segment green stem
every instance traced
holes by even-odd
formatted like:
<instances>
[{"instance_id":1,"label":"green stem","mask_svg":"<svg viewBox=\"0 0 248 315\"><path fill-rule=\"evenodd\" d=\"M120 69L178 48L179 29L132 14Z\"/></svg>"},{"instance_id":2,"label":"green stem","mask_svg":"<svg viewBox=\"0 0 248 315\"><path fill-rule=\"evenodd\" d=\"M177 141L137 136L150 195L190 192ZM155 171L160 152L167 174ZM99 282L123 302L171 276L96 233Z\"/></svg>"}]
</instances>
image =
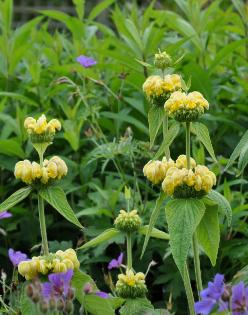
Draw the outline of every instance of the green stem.
<instances>
[{"instance_id":1,"label":"green stem","mask_svg":"<svg viewBox=\"0 0 248 315\"><path fill-rule=\"evenodd\" d=\"M189 312L190 310L190 315L195 315L194 304L194 298L191 285L188 269L186 262L185 265L184 276L183 280L185 288L187 298L188 302Z\"/></svg>"},{"instance_id":2,"label":"green stem","mask_svg":"<svg viewBox=\"0 0 248 315\"><path fill-rule=\"evenodd\" d=\"M132 239L131 234L129 231L127 234L127 269L130 270L132 269Z\"/></svg>"},{"instance_id":3,"label":"green stem","mask_svg":"<svg viewBox=\"0 0 248 315\"><path fill-rule=\"evenodd\" d=\"M198 293L199 299L200 297L200 293L202 290L203 289L202 284L201 273L200 262L199 253L198 242L196 233L194 233L193 238L193 244L194 262L195 270L196 280Z\"/></svg>"},{"instance_id":4,"label":"green stem","mask_svg":"<svg viewBox=\"0 0 248 315\"><path fill-rule=\"evenodd\" d=\"M194 233L193 236L193 250L194 262L196 279L197 287L199 297L200 299L200 293L202 290L202 282L201 271L199 253L198 242L196 233ZM187 164L187 168L190 169L190 122L186 122L186 152Z\"/></svg>"},{"instance_id":5,"label":"green stem","mask_svg":"<svg viewBox=\"0 0 248 315\"><path fill-rule=\"evenodd\" d=\"M49 253L48 243L47 236L46 227L45 216L44 205L44 201L38 192L38 209L39 213L40 229L41 232L42 244L43 253L46 257ZM43 167L43 154L39 154L40 160L40 166Z\"/></svg>"},{"instance_id":6,"label":"green stem","mask_svg":"<svg viewBox=\"0 0 248 315\"><path fill-rule=\"evenodd\" d=\"M168 132L168 116L169 115L165 114L163 125L163 132L164 140L167 136ZM165 151L165 155L167 160L169 160L170 156L170 150L168 146Z\"/></svg>"}]
</instances>

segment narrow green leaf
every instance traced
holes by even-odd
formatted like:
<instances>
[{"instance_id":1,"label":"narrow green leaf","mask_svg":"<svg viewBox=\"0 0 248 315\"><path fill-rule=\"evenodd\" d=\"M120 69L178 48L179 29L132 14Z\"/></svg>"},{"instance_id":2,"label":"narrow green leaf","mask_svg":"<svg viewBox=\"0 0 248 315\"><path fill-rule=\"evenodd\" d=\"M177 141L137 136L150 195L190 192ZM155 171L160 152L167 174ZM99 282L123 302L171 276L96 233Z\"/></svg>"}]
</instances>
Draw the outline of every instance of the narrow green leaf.
<instances>
[{"instance_id":1,"label":"narrow green leaf","mask_svg":"<svg viewBox=\"0 0 248 315\"><path fill-rule=\"evenodd\" d=\"M170 145L172 144L174 140L177 136L180 130L180 124L176 122L173 124L172 124L164 138L164 139L159 149L156 154L155 153L154 159L158 159L160 156L164 155L165 152L168 148L169 150Z\"/></svg>"},{"instance_id":2,"label":"narrow green leaf","mask_svg":"<svg viewBox=\"0 0 248 315\"><path fill-rule=\"evenodd\" d=\"M149 111L148 114L149 131L150 137L150 147L152 147L153 146L158 132L160 127L162 124L165 114L163 106L162 108L161 108L157 106L152 106Z\"/></svg>"},{"instance_id":3,"label":"narrow green leaf","mask_svg":"<svg viewBox=\"0 0 248 315\"><path fill-rule=\"evenodd\" d=\"M89 20L93 20L106 9L113 3L116 1L114 0L102 0L104 1L100 1L99 4L95 5L90 13L88 17Z\"/></svg>"},{"instance_id":4,"label":"narrow green leaf","mask_svg":"<svg viewBox=\"0 0 248 315\"><path fill-rule=\"evenodd\" d=\"M24 158L25 156L25 154L20 144L14 140L12 139L8 139L4 140L0 140L0 153L11 156L16 156L20 158Z\"/></svg>"},{"instance_id":5,"label":"narrow green leaf","mask_svg":"<svg viewBox=\"0 0 248 315\"><path fill-rule=\"evenodd\" d=\"M239 175L243 172L248 163L248 141L245 146L243 148L240 154L238 163L238 167L240 171Z\"/></svg>"},{"instance_id":6,"label":"narrow green leaf","mask_svg":"<svg viewBox=\"0 0 248 315\"><path fill-rule=\"evenodd\" d=\"M4 201L0 204L0 212L2 212L11 208L16 205L16 204L20 202L28 196L32 190L33 189L29 186L22 188L18 190L10 196Z\"/></svg>"},{"instance_id":7,"label":"narrow green leaf","mask_svg":"<svg viewBox=\"0 0 248 315\"><path fill-rule=\"evenodd\" d=\"M230 205L227 199L218 192L214 190L212 190L208 193L207 197L211 200L215 202L219 207L219 209L227 218L228 226L231 226L232 216L232 210Z\"/></svg>"},{"instance_id":8,"label":"narrow green leaf","mask_svg":"<svg viewBox=\"0 0 248 315\"><path fill-rule=\"evenodd\" d=\"M195 133L197 137L202 143L205 147L208 152L212 158L213 160L217 162L217 159L215 155L213 147L211 141L208 129L204 124L198 122L194 122L192 125L193 128L192 128Z\"/></svg>"},{"instance_id":9,"label":"narrow green leaf","mask_svg":"<svg viewBox=\"0 0 248 315\"><path fill-rule=\"evenodd\" d=\"M153 228L149 233L149 235L150 233L149 238L152 237L160 239L168 240L170 239L169 234L156 228ZM143 226L139 229L138 233L142 234L143 235L147 235L147 234L149 230L150 226L146 225L144 226Z\"/></svg>"},{"instance_id":10,"label":"narrow green leaf","mask_svg":"<svg viewBox=\"0 0 248 315\"><path fill-rule=\"evenodd\" d=\"M218 215L218 206L214 205L216 206L207 206L204 215L197 228L197 237L201 246L206 254L209 258L213 266L215 266L218 253L220 238L219 218Z\"/></svg>"},{"instance_id":11,"label":"narrow green leaf","mask_svg":"<svg viewBox=\"0 0 248 315\"><path fill-rule=\"evenodd\" d=\"M77 249L85 249L90 247L94 247L104 242L108 241L112 239L121 233L120 231L114 228L112 228L105 230L105 231L96 237L86 243Z\"/></svg>"},{"instance_id":12,"label":"narrow green leaf","mask_svg":"<svg viewBox=\"0 0 248 315\"><path fill-rule=\"evenodd\" d=\"M155 225L158 218L161 206L165 198L165 194L163 193L161 193L159 197L156 201L156 203L151 215L147 232L145 238L142 250L141 257L143 257L145 251L147 246L153 229Z\"/></svg>"},{"instance_id":13,"label":"narrow green leaf","mask_svg":"<svg viewBox=\"0 0 248 315\"><path fill-rule=\"evenodd\" d=\"M170 239L170 244L173 257L176 264L183 277L184 277L184 270L185 264L189 250L192 240L193 235L205 212L205 206L202 200L196 199L174 199L169 202L166 206L166 211L165 209Z\"/></svg>"},{"instance_id":14,"label":"narrow green leaf","mask_svg":"<svg viewBox=\"0 0 248 315\"><path fill-rule=\"evenodd\" d=\"M0 97L7 97L15 99L24 103L27 104L37 107L40 105L37 103L32 99L20 94L11 92L0 92Z\"/></svg>"},{"instance_id":15,"label":"narrow green leaf","mask_svg":"<svg viewBox=\"0 0 248 315\"><path fill-rule=\"evenodd\" d=\"M229 160L228 164L226 166L224 171L225 171L231 166L241 153L241 152L244 147L248 142L248 132L247 130L240 140L238 144L232 153Z\"/></svg>"},{"instance_id":16,"label":"narrow green leaf","mask_svg":"<svg viewBox=\"0 0 248 315\"><path fill-rule=\"evenodd\" d=\"M80 228L84 228L83 227L77 218L75 214L71 208L68 202L65 194L61 187L55 186L49 186L39 191L40 196L45 200L55 209L66 219Z\"/></svg>"}]
</instances>

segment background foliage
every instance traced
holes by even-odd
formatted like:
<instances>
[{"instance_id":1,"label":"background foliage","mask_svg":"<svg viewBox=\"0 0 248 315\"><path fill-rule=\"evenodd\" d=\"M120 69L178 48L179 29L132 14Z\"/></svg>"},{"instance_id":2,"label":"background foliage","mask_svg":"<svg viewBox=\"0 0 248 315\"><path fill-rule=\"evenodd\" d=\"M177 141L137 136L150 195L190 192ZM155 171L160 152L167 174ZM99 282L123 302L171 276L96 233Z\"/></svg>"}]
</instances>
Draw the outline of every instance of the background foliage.
<instances>
[{"instance_id":1,"label":"background foliage","mask_svg":"<svg viewBox=\"0 0 248 315\"><path fill-rule=\"evenodd\" d=\"M112 226L113 219L121 208L125 208L124 185L132 187L132 207L139 209L144 225L148 223L158 192L147 183L142 174L143 165L153 156L163 136L159 134L154 146L150 149L147 118L148 104L143 95L142 86L146 76L156 71L146 63L153 64L153 56L157 49L165 50L176 60L181 59L170 72L180 73L186 82L191 82L191 90L199 90L211 103L210 111L201 119L209 128L218 163L205 153L202 145L194 138L193 154L198 163L205 163L218 175L219 189L231 203L233 211L233 221L230 230L223 224L222 228L220 249L215 270L211 269L210 261L206 258L202 263L204 281L208 281L216 271L225 273L227 280L247 264L248 251L247 246L247 174L245 170L248 159L247 138L236 156L240 160L233 163L229 169L225 170L228 158L247 128L248 120L247 76L248 56L248 6L241 0L224 0L210 1L198 0L152 1L146 5L139 5L134 1L125 2L110 0L102 1L85 15L83 0L73 0L75 15L71 16L59 11L45 10L37 12L36 17L16 29L12 27L12 16L13 8L11 0L0 0L0 199L4 199L22 185L13 177L13 168L18 159L36 159L23 128L23 122L26 117L45 113L49 118L56 117L62 121L63 131L59 133L54 144L48 151L49 155L59 154L69 166L69 174L63 181L63 187L78 218L86 228L82 233L47 206L47 223L51 250L78 246ZM140 256L144 238L140 236L135 240L134 261L136 270L145 272L151 259L157 262L148 275L149 296L157 307L167 307L180 314L185 314L186 303L179 273L172 259L167 241L151 239L141 261ZM11 268L7 256L7 249L11 247L31 253L38 251L40 242L36 203L31 197L21 204L12 208L13 217L0 222L1 241L0 245L1 267L9 273ZM84 270L93 275L100 289L107 290L107 262L124 249L124 239L118 236L113 242L78 252ZM97 62L96 66L86 69L74 60L81 54L92 56ZM177 157L184 149L183 135L179 135L172 146L172 158ZM164 211L161 211L161 217L157 226L167 232ZM58 28L54 29L50 24L57 21ZM103 13L107 23L100 22Z\"/></svg>"}]
</instances>

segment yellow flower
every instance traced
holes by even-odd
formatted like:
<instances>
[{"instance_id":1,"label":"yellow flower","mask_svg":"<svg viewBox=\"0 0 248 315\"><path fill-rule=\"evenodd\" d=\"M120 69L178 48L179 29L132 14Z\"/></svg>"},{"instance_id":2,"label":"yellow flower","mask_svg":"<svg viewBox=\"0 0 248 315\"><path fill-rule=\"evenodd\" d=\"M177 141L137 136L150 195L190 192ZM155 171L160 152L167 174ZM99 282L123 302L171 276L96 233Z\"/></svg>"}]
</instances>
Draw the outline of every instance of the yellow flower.
<instances>
[{"instance_id":1,"label":"yellow flower","mask_svg":"<svg viewBox=\"0 0 248 315\"><path fill-rule=\"evenodd\" d=\"M60 131L61 129L61 124L57 119L53 119L48 123L47 127L47 131L48 130L53 133L55 133L56 130Z\"/></svg>"},{"instance_id":2,"label":"yellow flower","mask_svg":"<svg viewBox=\"0 0 248 315\"><path fill-rule=\"evenodd\" d=\"M187 159L186 155L181 155L177 158L176 163L176 167L179 168L187 168ZM190 168L194 168L196 167L196 163L194 159L192 158L190 158Z\"/></svg>"},{"instance_id":3,"label":"yellow flower","mask_svg":"<svg viewBox=\"0 0 248 315\"><path fill-rule=\"evenodd\" d=\"M20 179L27 184L31 184L32 182L32 165L30 161L28 160L23 160L25 161L20 161L16 163L15 167L14 174L17 179Z\"/></svg>"},{"instance_id":4,"label":"yellow flower","mask_svg":"<svg viewBox=\"0 0 248 315\"><path fill-rule=\"evenodd\" d=\"M37 134L42 134L46 132L47 128L47 123L46 116L43 114L37 121L35 126L34 131Z\"/></svg>"},{"instance_id":5,"label":"yellow flower","mask_svg":"<svg viewBox=\"0 0 248 315\"><path fill-rule=\"evenodd\" d=\"M59 131L61 128L61 123L56 119L52 119L51 121L47 122L47 119L45 115L43 114L37 119L39 120L36 120L32 117L30 117L26 118L24 122L24 126L28 133L32 135L32 134L40 136L42 135L49 134L53 135L56 131L57 130ZM37 142L41 142L40 140ZM35 140L37 140L36 137Z\"/></svg>"}]
</instances>

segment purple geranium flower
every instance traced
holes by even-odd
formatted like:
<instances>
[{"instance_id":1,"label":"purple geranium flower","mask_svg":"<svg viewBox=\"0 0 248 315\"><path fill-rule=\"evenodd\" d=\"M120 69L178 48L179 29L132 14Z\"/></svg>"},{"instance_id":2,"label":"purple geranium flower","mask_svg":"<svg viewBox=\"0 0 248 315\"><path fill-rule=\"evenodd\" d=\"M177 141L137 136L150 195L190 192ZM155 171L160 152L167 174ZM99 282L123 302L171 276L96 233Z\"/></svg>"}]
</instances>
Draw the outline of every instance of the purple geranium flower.
<instances>
[{"instance_id":1,"label":"purple geranium flower","mask_svg":"<svg viewBox=\"0 0 248 315\"><path fill-rule=\"evenodd\" d=\"M21 252L22 251L14 251L11 247L8 251L8 254L9 258L11 261L14 267L18 266L19 263L23 261L29 260L26 254Z\"/></svg>"},{"instance_id":2,"label":"purple geranium flower","mask_svg":"<svg viewBox=\"0 0 248 315\"><path fill-rule=\"evenodd\" d=\"M220 274L216 274L216 275L213 282L208 282L208 287L201 292L201 296L202 300L198 302L195 303L195 310L197 314L208 315L216 306L219 311L222 311L227 310L227 304L221 298L225 290L224 277L224 276Z\"/></svg>"},{"instance_id":3,"label":"purple geranium flower","mask_svg":"<svg viewBox=\"0 0 248 315\"><path fill-rule=\"evenodd\" d=\"M95 293L96 295L102 298L107 299L109 298L109 294L105 292L101 291L99 291Z\"/></svg>"},{"instance_id":4,"label":"purple geranium flower","mask_svg":"<svg viewBox=\"0 0 248 315\"><path fill-rule=\"evenodd\" d=\"M69 270L63 273L55 273L51 274L48 276L49 282L47 282L43 283L42 288L42 294L45 299L49 299L49 298L53 297L57 298L62 296L67 297L68 294L70 289L70 284L73 274L73 270L69 269Z\"/></svg>"},{"instance_id":5,"label":"purple geranium flower","mask_svg":"<svg viewBox=\"0 0 248 315\"><path fill-rule=\"evenodd\" d=\"M80 55L80 56L76 58L77 62L79 62L84 68L88 68L93 66L94 65L98 63L93 59L93 58L82 55Z\"/></svg>"},{"instance_id":6,"label":"purple geranium flower","mask_svg":"<svg viewBox=\"0 0 248 315\"><path fill-rule=\"evenodd\" d=\"M246 287L245 286L243 282L240 282L240 283L234 286L233 285L232 292L231 306L232 314L235 315L247 315L248 313L248 288Z\"/></svg>"},{"instance_id":7,"label":"purple geranium flower","mask_svg":"<svg viewBox=\"0 0 248 315\"><path fill-rule=\"evenodd\" d=\"M12 214L7 211L4 211L0 213L0 220L3 219L7 218L12 217Z\"/></svg>"},{"instance_id":8,"label":"purple geranium flower","mask_svg":"<svg viewBox=\"0 0 248 315\"><path fill-rule=\"evenodd\" d=\"M110 270L114 268L120 268L123 262L123 260L124 254L122 253L120 253L119 257L116 259L111 260L109 264L108 265L108 269Z\"/></svg>"}]
</instances>

